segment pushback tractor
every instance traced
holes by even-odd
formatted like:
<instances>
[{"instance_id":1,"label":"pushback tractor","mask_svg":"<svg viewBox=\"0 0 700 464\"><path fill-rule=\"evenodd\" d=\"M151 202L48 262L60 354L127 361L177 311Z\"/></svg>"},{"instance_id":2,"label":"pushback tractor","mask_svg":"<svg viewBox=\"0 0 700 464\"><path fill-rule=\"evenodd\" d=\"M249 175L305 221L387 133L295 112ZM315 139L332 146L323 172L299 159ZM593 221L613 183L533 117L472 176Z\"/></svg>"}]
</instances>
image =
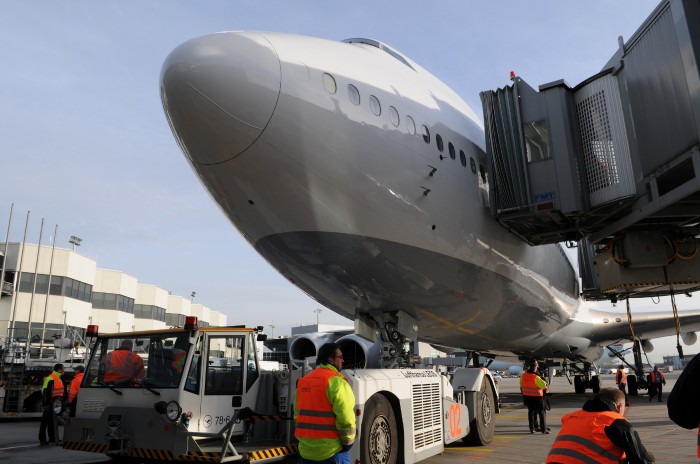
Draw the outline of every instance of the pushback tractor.
<instances>
[{"instance_id":1,"label":"pushback tractor","mask_svg":"<svg viewBox=\"0 0 700 464\"><path fill-rule=\"evenodd\" d=\"M255 344L265 337L258 329L241 327L198 327L195 318L187 318L184 328L98 335L92 339L92 351L78 396L76 414L66 424L63 439L64 448L105 454L118 461L272 462L297 459L297 453L292 416L296 382L307 369L267 371L261 369ZM494 415L498 408L497 391L488 370L478 368L462 369L449 376L430 369L349 369L343 371L356 396L357 438L350 455L352 463L375 463L416 462L442 452L447 443L476 437L484 445L493 437ZM111 353L126 345L133 345L133 353L142 359L144 367L132 379L116 381L108 371L114 368Z\"/></svg>"}]
</instances>

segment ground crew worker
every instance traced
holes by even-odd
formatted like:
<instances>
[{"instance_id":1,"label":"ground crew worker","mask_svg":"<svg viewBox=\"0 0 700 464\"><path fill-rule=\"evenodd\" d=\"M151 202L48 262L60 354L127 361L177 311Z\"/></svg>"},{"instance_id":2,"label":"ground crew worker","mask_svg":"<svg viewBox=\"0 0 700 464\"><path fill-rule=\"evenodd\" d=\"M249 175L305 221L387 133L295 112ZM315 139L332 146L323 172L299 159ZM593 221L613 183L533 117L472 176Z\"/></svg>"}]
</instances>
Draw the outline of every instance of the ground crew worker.
<instances>
[{"instance_id":1,"label":"ground crew worker","mask_svg":"<svg viewBox=\"0 0 700 464\"><path fill-rule=\"evenodd\" d=\"M618 369L616 373L616 383L619 389L624 393L625 397L625 406L629 406L629 402L628 402L626 389L627 381L627 375L622 364L620 364Z\"/></svg>"},{"instance_id":2,"label":"ground crew worker","mask_svg":"<svg viewBox=\"0 0 700 464\"><path fill-rule=\"evenodd\" d=\"M591 463L616 464L620 463L639 464L654 463L655 459L643 446L638 434L624 417L624 394L621 390L609 387L601 389L595 397L584 404L582 409L566 415L562 419L562 427L551 448L546 461L547 464Z\"/></svg>"},{"instance_id":3,"label":"ground crew worker","mask_svg":"<svg viewBox=\"0 0 700 464\"><path fill-rule=\"evenodd\" d=\"M343 355L336 343L326 343L319 349L317 357L318 367L298 381L294 409L296 425L295 435L299 442L298 447L302 463L316 463L320 462L349 464L349 451L356 437L355 399L352 389L343 375L338 372L342 369Z\"/></svg>"},{"instance_id":4,"label":"ground crew worker","mask_svg":"<svg viewBox=\"0 0 700 464\"><path fill-rule=\"evenodd\" d=\"M70 384L68 395L68 404L70 413L70 417L75 417L75 412L77 404L77 397L78 393L84 374L84 366L79 365L74 367L75 374L73 379Z\"/></svg>"},{"instance_id":5,"label":"ground crew worker","mask_svg":"<svg viewBox=\"0 0 700 464\"><path fill-rule=\"evenodd\" d=\"M550 433L548 427L546 426L544 402L544 393L548 391L547 383L537 374L538 365L537 361L533 361L528 370L522 374L520 381L520 386L525 405L528 407L528 420L530 432L540 431L544 434Z\"/></svg>"},{"instance_id":6,"label":"ground crew worker","mask_svg":"<svg viewBox=\"0 0 700 464\"><path fill-rule=\"evenodd\" d=\"M128 386L137 384L145 373L143 359L132 351L133 345L133 340L125 339L121 343L119 348L107 353L105 361L105 368L103 380L105 384Z\"/></svg>"},{"instance_id":7,"label":"ground crew worker","mask_svg":"<svg viewBox=\"0 0 700 464\"><path fill-rule=\"evenodd\" d=\"M649 398L650 403L658 393L658 402L662 402L662 388L666 383L664 375L659 369L658 366L654 366L654 368L650 375Z\"/></svg>"},{"instance_id":8,"label":"ground crew worker","mask_svg":"<svg viewBox=\"0 0 700 464\"><path fill-rule=\"evenodd\" d=\"M39 440L41 445L56 444L57 440L56 434L57 430L56 416L53 410L53 404L54 398L65 398L65 388L61 379L64 369L62 363L57 363L54 367L52 373L44 378L41 390L43 397L44 409L39 431Z\"/></svg>"},{"instance_id":9,"label":"ground crew worker","mask_svg":"<svg viewBox=\"0 0 700 464\"><path fill-rule=\"evenodd\" d=\"M700 458L700 396L698 392L700 392L700 354L698 354L688 363L684 367L667 399L668 416L673 422L682 427L688 429L698 428L697 445L697 457Z\"/></svg>"}]
</instances>

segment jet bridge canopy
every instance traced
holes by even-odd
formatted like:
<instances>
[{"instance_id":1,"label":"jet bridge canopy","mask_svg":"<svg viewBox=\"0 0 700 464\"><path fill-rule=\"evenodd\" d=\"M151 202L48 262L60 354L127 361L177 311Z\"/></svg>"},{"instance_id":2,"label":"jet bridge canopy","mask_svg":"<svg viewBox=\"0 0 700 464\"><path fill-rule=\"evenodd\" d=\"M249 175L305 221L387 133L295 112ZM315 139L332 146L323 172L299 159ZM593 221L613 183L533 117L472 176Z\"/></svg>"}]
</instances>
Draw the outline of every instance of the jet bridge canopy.
<instances>
[{"instance_id":1,"label":"jet bridge canopy","mask_svg":"<svg viewBox=\"0 0 700 464\"><path fill-rule=\"evenodd\" d=\"M584 284L596 298L608 298L611 293L639 293L638 277L608 282L596 263L602 249L617 249L611 254L613 266L659 269L658 275L646 276L646 287L660 293L673 291L675 281L669 272L671 261L692 261L696 253L700 227L700 79L698 68L700 53L700 3L688 0L664 0L627 42L619 41L620 48L600 72L574 87L560 81L542 85L536 90L517 76L511 86L481 93L485 122L492 215L505 227L532 245L571 241L589 249L581 252ZM700 288L700 266L692 265L678 276L675 288L690 291ZM632 251L643 254L648 247L656 248L658 256L631 258ZM621 239L627 234L650 234L644 237Z\"/></svg>"}]
</instances>

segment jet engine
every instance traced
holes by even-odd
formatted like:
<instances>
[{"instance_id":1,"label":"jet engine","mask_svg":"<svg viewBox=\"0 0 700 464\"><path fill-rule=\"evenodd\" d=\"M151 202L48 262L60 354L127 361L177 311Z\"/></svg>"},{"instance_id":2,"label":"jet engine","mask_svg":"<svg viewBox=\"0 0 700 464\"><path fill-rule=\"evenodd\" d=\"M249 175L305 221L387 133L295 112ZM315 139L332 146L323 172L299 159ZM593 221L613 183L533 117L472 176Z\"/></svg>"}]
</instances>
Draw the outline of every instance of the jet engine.
<instances>
[{"instance_id":1,"label":"jet engine","mask_svg":"<svg viewBox=\"0 0 700 464\"><path fill-rule=\"evenodd\" d=\"M379 340L371 342L366 339L355 334L350 334L342 337L336 341L344 357L343 367L347 369L376 368L380 368L380 358L381 344Z\"/></svg>"},{"instance_id":2,"label":"jet engine","mask_svg":"<svg viewBox=\"0 0 700 464\"><path fill-rule=\"evenodd\" d=\"M308 360L311 367L315 367L316 363L316 358L318 350L323 344L335 342L339 336L332 333L317 332L313 333L300 335L291 341L289 348L289 354L294 367L300 369L303 365L306 358L314 358Z\"/></svg>"},{"instance_id":3,"label":"jet engine","mask_svg":"<svg viewBox=\"0 0 700 464\"><path fill-rule=\"evenodd\" d=\"M646 340L642 340L641 345L642 343L642 347L646 353L650 353L653 352L654 348L654 347L651 341L644 339Z\"/></svg>"},{"instance_id":4,"label":"jet engine","mask_svg":"<svg viewBox=\"0 0 700 464\"><path fill-rule=\"evenodd\" d=\"M683 333L682 332L681 337L685 345L692 345L696 343L697 339L697 334L694 332L686 332L688 333Z\"/></svg>"}]
</instances>

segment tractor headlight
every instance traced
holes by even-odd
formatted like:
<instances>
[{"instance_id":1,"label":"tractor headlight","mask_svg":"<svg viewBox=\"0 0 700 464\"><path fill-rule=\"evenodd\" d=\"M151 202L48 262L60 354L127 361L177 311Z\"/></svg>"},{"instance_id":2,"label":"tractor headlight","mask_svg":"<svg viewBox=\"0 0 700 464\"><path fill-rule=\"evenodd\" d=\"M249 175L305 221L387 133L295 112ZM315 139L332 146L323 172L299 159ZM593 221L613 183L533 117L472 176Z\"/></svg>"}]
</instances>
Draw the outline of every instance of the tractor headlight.
<instances>
[{"instance_id":1,"label":"tractor headlight","mask_svg":"<svg viewBox=\"0 0 700 464\"><path fill-rule=\"evenodd\" d=\"M165 401L161 401L154 404L155 409L158 413L166 415L166 416L170 421L175 422L181 417L182 409L178 402L173 400L167 403Z\"/></svg>"},{"instance_id":2,"label":"tractor headlight","mask_svg":"<svg viewBox=\"0 0 700 464\"><path fill-rule=\"evenodd\" d=\"M175 422L179 419L182 412L182 409L178 402L174 401L169 401L166 407L166 416L171 422Z\"/></svg>"}]
</instances>

